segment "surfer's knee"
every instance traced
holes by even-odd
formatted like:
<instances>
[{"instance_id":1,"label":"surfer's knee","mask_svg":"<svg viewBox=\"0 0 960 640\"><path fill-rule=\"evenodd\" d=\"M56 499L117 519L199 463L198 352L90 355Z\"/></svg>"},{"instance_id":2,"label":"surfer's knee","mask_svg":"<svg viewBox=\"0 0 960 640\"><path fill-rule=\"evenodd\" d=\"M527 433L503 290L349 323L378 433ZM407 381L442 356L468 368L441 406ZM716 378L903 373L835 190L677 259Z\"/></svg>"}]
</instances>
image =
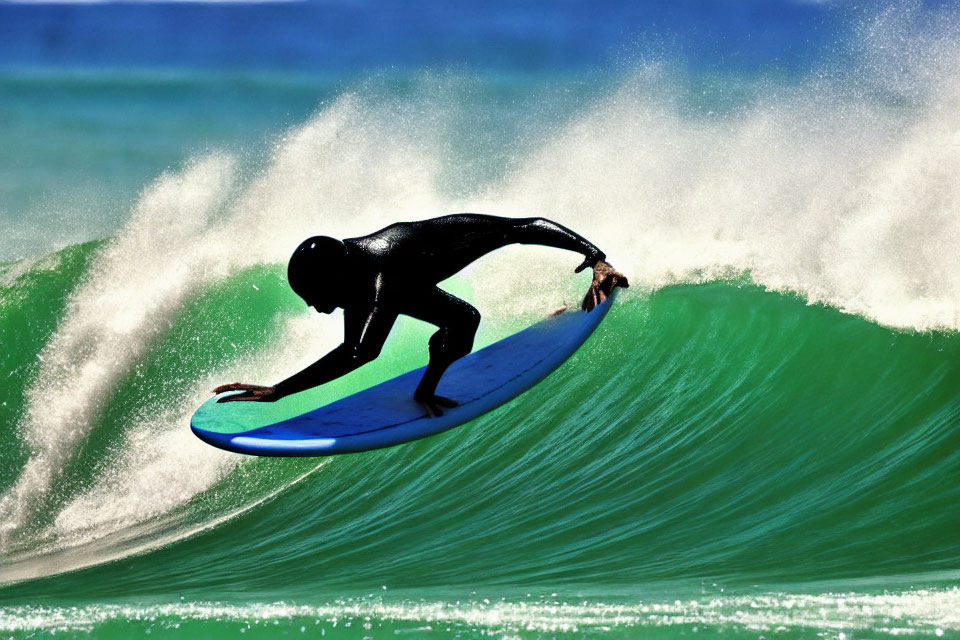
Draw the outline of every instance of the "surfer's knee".
<instances>
[{"instance_id":1,"label":"surfer's knee","mask_svg":"<svg viewBox=\"0 0 960 640\"><path fill-rule=\"evenodd\" d=\"M480 313L471 306L463 315L456 324L441 328L429 339L429 351L432 359L447 361L451 362L470 353L473 347L473 342L480 320Z\"/></svg>"},{"instance_id":2,"label":"surfer's knee","mask_svg":"<svg viewBox=\"0 0 960 640\"><path fill-rule=\"evenodd\" d=\"M446 327L440 329L432 335L428 343L431 361L446 362L451 362L464 355L463 350L463 340L453 331Z\"/></svg>"},{"instance_id":3,"label":"surfer's knee","mask_svg":"<svg viewBox=\"0 0 960 640\"><path fill-rule=\"evenodd\" d=\"M475 334L479 326L481 318L480 312L474 306L467 306L464 313L463 324L465 331L469 332L472 338Z\"/></svg>"},{"instance_id":4,"label":"surfer's knee","mask_svg":"<svg viewBox=\"0 0 960 640\"><path fill-rule=\"evenodd\" d=\"M463 356L467 354L473 349L473 341L480 323L481 315L477 309L469 305L465 312L462 324L459 332L462 336L462 347L464 350Z\"/></svg>"},{"instance_id":5,"label":"surfer's knee","mask_svg":"<svg viewBox=\"0 0 960 640\"><path fill-rule=\"evenodd\" d=\"M349 347L349 355L352 360L359 365L361 364L365 364L374 360L380 355L381 347L377 345L362 344Z\"/></svg>"}]
</instances>

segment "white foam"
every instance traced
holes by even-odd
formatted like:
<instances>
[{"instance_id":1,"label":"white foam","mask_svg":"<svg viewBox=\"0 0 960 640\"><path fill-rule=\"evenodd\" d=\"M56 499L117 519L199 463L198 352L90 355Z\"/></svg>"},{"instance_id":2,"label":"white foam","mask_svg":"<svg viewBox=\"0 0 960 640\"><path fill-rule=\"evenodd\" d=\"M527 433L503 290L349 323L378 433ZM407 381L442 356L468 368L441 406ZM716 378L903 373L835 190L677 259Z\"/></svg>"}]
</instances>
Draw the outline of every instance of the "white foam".
<instances>
[{"instance_id":1,"label":"white foam","mask_svg":"<svg viewBox=\"0 0 960 640\"><path fill-rule=\"evenodd\" d=\"M122 605L100 604L66 608L33 606L0 608L0 630L11 632L90 629L112 621L142 621L167 626L192 621L236 622L244 628L266 623L303 624L319 627L367 623L365 629L390 623L401 633L400 623L455 626L494 635L524 632L577 635L585 630L601 631L680 626L707 633L718 630L787 632L814 629L829 637L844 638L843 632L865 630L886 635L939 635L960 630L960 590L954 589L922 589L879 595L852 593L794 594L785 592L745 596L721 596L702 599L619 603L585 600L574 602L553 598L542 598L530 601L485 600L464 602L424 601L384 602L377 598L344 600L324 605L294 605L281 602L235 605L212 602L193 602L153 605ZM419 627L418 631L432 631L432 627Z\"/></svg>"},{"instance_id":2,"label":"white foam","mask_svg":"<svg viewBox=\"0 0 960 640\"><path fill-rule=\"evenodd\" d=\"M337 333L321 330L325 324L304 315L286 319L279 352L260 352L242 355L229 369L205 376L192 393L177 403L175 407L156 415L149 414L126 430L120 455L104 468L91 488L72 499L58 514L53 525L43 537L57 541L59 548L83 544L166 513L186 503L225 477L239 464L253 458L228 453L204 444L186 428L195 409L208 398L213 387L228 380L261 377L265 380L277 380L316 359L339 342ZM263 487L251 486L251 495L264 492Z\"/></svg>"},{"instance_id":3,"label":"white foam","mask_svg":"<svg viewBox=\"0 0 960 640\"><path fill-rule=\"evenodd\" d=\"M232 162L215 156L195 164L179 176L164 176L146 191L129 224L103 252L89 277L69 300L65 320L40 355L41 369L27 393L27 414L22 430L32 453L15 485L0 500L0 548L12 532L23 525L35 501L49 490L55 474L89 430L115 382L146 349L150 338L157 334L188 293L203 283L195 281L190 264L166 257L174 248L189 245L197 232L222 204L230 189Z\"/></svg>"},{"instance_id":4,"label":"white foam","mask_svg":"<svg viewBox=\"0 0 960 640\"><path fill-rule=\"evenodd\" d=\"M617 94L595 106L520 166L508 180L468 207L512 215L544 214L583 232L603 247L612 262L644 287L655 287L749 271L756 282L778 290L789 290L892 327L960 329L960 203L960 115L954 107L960 95L960 74L955 70L939 79L922 104L910 109L867 100L833 83L812 82L782 95L763 95L754 108L732 114L692 119L682 116L665 72L650 69L627 82ZM497 306L516 294L509 289L488 305Z\"/></svg>"},{"instance_id":5,"label":"white foam","mask_svg":"<svg viewBox=\"0 0 960 640\"><path fill-rule=\"evenodd\" d=\"M9 548L18 535L37 536L27 526L38 505L51 497L53 483L65 463L94 426L117 381L126 375L192 294L213 282L254 264L283 262L303 237L322 230L344 236L361 229L387 225L392 216L436 206L430 198L429 179L436 164L401 134L384 142L382 128L396 129L378 114L365 111L351 96L347 96L280 142L266 171L239 187L233 158L219 153L198 160L181 173L164 175L145 191L124 228L98 258L87 279L71 297L65 318L39 357L42 366L28 393L27 415L21 428L32 452L16 483L0 500L0 548ZM129 517L149 517L153 512L142 507L150 502L148 484L137 480L143 474L159 476L178 468L177 455L171 452L156 468L135 463L141 437L133 428L127 458L118 465L137 472L121 482L112 481L115 493L93 490L90 501L75 503L59 521L89 527L77 513L78 505L91 509L102 500L128 506L131 499L141 505ZM191 489L180 491L162 504L180 503L207 486L224 471L197 474ZM143 430L186 429L183 408L173 424L146 421ZM291 361L303 361L283 351L271 361L288 373ZM270 369L249 367L245 378L261 379ZM173 421L176 411L158 413ZM194 452L203 446L192 442ZM169 435L180 444L180 435Z\"/></svg>"}]
</instances>

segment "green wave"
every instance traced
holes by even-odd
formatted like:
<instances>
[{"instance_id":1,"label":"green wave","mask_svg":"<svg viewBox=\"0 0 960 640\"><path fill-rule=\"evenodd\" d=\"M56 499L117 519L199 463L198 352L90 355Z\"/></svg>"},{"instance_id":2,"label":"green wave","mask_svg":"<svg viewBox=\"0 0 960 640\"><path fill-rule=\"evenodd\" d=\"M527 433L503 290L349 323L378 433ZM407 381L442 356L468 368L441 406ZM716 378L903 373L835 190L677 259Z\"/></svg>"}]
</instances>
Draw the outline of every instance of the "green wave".
<instances>
[{"instance_id":1,"label":"green wave","mask_svg":"<svg viewBox=\"0 0 960 640\"><path fill-rule=\"evenodd\" d=\"M0 589L4 602L110 599L180 594L195 600L310 598L389 588L406 594L467 594L479 588L511 593L544 588L596 594L622 594L672 581L678 584L796 584L828 579L862 580L954 570L960 558L960 429L960 335L893 331L852 315L739 281L671 286L647 295L623 296L594 337L562 368L521 398L451 432L391 449L334 458L310 474L317 461L254 459L241 466L206 493L155 519L173 543L128 556L139 529L113 550L109 538L77 552L121 559L70 573L17 582ZM275 315L296 308L277 267L263 266L236 276L192 298L133 371L122 378L95 429L72 458L43 517L49 522L68 497L88 486L106 461L118 455L116 442L133 415L181 393L205 373L226 363L238 351L261 348L277 338ZM0 336L4 372L0 485L9 487L28 453L17 428L37 357L63 315L68 293L82 280L98 244L71 247L18 275L6 264L0 291ZM342 392L418 363L428 330L412 327L396 336L387 362L342 388ZM246 305L250 280L259 282L258 304Z\"/></svg>"}]
</instances>

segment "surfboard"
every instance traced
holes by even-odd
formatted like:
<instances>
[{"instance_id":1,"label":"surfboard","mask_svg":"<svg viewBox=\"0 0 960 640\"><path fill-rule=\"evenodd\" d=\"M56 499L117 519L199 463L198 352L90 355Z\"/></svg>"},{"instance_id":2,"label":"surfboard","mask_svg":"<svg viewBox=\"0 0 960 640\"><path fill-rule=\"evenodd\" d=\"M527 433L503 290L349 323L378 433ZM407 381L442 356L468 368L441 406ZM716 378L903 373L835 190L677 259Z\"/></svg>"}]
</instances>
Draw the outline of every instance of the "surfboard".
<instances>
[{"instance_id":1,"label":"surfboard","mask_svg":"<svg viewBox=\"0 0 960 640\"><path fill-rule=\"evenodd\" d=\"M459 400L459 406L445 410L442 416L429 417L424 409L413 400L413 393L426 367L410 371L382 383L297 416L265 425L257 425L257 402L216 403L218 399L235 391L212 398L201 406L192 417L191 428L194 434L208 444L233 452L264 456L321 456L359 452L396 445L436 434L463 424L504 404L532 387L561 365L586 341L607 314L616 293L592 311L568 311L551 317L464 357L452 364L439 383L437 394Z\"/></svg>"}]
</instances>

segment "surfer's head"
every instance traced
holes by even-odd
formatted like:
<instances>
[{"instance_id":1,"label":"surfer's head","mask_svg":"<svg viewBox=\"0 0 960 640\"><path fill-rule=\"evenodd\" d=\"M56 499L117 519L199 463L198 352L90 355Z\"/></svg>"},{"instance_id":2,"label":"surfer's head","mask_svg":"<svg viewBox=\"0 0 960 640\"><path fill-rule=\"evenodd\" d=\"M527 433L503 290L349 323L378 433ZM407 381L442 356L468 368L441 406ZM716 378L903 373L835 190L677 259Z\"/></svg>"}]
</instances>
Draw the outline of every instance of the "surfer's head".
<instances>
[{"instance_id":1,"label":"surfer's head","mask_svg":"<svg viewBox=\"0 0 960 640\"><path fill-rule=\"evenodd\" d=\"M342 276L346 271L344 263L347 257L346 247L341 241L325 236L314 236L301 243L294 252L289 262L287 275L290 286L309 306L322 313L330 313L343 303L343 288Z\"/></svg>"}]
</instances>

